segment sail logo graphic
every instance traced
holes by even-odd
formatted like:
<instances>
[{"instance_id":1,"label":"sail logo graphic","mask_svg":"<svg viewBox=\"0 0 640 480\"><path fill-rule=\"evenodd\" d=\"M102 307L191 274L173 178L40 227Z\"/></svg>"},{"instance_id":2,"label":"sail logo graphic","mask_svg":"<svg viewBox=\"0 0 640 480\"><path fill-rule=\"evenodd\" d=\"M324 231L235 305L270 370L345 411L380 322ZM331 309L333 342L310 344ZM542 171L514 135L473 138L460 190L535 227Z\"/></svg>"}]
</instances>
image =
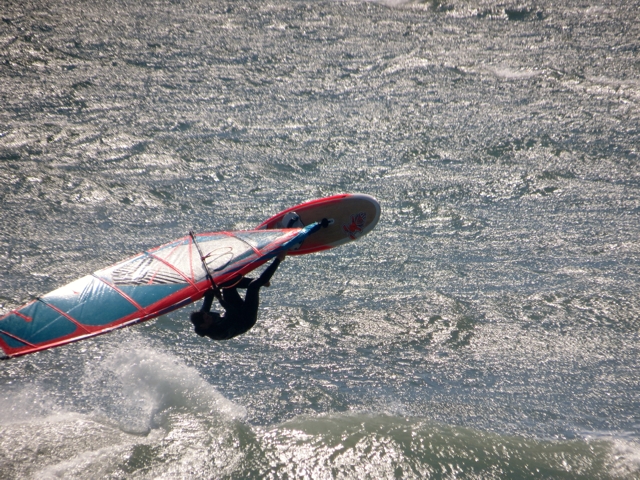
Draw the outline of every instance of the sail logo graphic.
<instances>
[{"instance_id":1,"label":"sail logo graphic","mask_svg":"<svg viewBox=\"0 0 640 480\"><path fill-rule=\"evenodd\" d=\"M351 216L350 224L343 224L342 228L345 233L353 240L354 240L361 234L366 222L366 212L361 212Z\"/></svg>"}]
</instances>

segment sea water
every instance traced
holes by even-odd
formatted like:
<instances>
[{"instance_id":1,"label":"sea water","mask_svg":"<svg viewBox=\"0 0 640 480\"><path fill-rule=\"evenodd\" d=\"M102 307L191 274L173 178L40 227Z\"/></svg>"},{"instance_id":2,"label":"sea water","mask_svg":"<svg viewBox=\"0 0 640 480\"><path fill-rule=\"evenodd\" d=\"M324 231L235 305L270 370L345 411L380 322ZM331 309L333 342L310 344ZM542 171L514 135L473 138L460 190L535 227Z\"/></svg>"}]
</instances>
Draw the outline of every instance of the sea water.
<instances>
[{"instance_id":1,"label":"sea water","mask_svg":"<svg viewBox=\"0 0 640 480\"><path fill-rule=\"evenodd\" d=\"M633 1L504 2L475 0L425 2L186 0L137 1L5 1L0 8L0 309L4 313L77 278L195 230L249 229L281 210L307 200L344 192L367 193L380 200L383 215L376 229L359 241L330 251L286 260L264 292L256 328L228 342L214 342L194 334L185 308L150 322L77 343L0 363L0 478L17 478L640 478L640 167L640 3Z\"/></svg>"}]
</instances>

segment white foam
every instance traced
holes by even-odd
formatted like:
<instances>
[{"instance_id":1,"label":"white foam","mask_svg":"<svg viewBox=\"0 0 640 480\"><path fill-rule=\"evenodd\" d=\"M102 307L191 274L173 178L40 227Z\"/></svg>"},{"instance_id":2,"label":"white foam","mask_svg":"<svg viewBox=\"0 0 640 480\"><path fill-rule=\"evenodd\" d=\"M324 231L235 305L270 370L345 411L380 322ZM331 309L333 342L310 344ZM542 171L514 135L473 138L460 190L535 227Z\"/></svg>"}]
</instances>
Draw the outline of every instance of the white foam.
<instances>
[{"instance_id":1,"label":"white foam","mask_svg":"<svg viewBox=\"0 0 640 480\"><path fill-rule=\"evenodd\" d=\"M77 478L88 478L72 474L79 471L97 473L96 469L104 472L113 466L121 464L126 451L130 451L134 445L155 442L165 434L159 430L144 437L128 434L116 427L98 422L86 415L67 412L61 412L3 426L0 438L0 456L3 460L0 466L0 477L30 478L57 478L73 476ZM89 477L98 478L103 475L90 474Z\"/></svg>"},{"instance_id":2,"label":"white foam","mask_svg":"<svg viewBox=\"0 0 640 480\"><path fill-rule=\"evenodd\" d=\"M35 418L42 418L60 410L49 394L37 385L31 385L27 388L23 388L13 391L3 392L3 396L0 399L0 426L8 426L31 421Z\"/></svg>"},{"instance_id":3,"label":"white foam","mask_svg":"<svg viewBox=\"0 0 640 480\"><path fill-rule=\"evenodd\" d=\"M374 3L378 3L389 6L390 7L396 7L411 3L412 0L369 0Z\"/></svg>"},{"instance_id":4,"label":"white foam","mask_svg":"<svg viewBox=\"0 0 640 480\"><path fill-rule=\"evenodd\" d=\"M542 72L538 70L524 69L519 69L517 70L506 67L499 68L495 68L490 70L493 74L500 78L517 80L518 79L525 79L533 77L541 74Z\"/></svg>"},{"instance_id":5,"label":"white foam","mask_svg":"<svg viewBox=\"0 0 640 480\"><path fill-rule=\"evenodd\" d=\"M612 441L611 458L611 464L610 473L613 478L635 478L640 472L640 444L629 441L620 439L616 439Z\"/></svg>"},{"instance_id":6,"label":"white foam","mask_svg":"<svg viewBox=\"0 0 640 480\"><path fill-rule=\"evenodd\" d=\"M145 432L153 427L157 415L170 409L185 409L195 413L214 414L224 420L234 420L242 418L246 415L245 409L228 400L201 377L196 369L188 366L178 358L141 345L139 340L113 350L100 362L86 366L83 386L87 399L96 402L95 410L120 424L128 431Z\"/></svg>"},{"instance_id":7,"label":"white foam","mask_svg":"<svg viewBox=\"0 0 640 480\"><path fill-rule=\"evenodd\" d=\"M246 416L245 409L226 399L193 368L187 365L179 358L145 345L149 340L126 334L127 344L114 343L102 358L90 360L85 365L78 385L72 378L55 386L43 384L25 385L0 398L0 459L0 478L102 478L122 475L123 469L140 468L139 461L154 469L152 478L158 478L170 470L169 478L180 477L186 471L205 471L207 477L216 477L222 472L236 468L244 454L235 447L238 428L244 428L235 421ZM222 463L211 462L212 451Z\"/></svg>"}]
</instances>

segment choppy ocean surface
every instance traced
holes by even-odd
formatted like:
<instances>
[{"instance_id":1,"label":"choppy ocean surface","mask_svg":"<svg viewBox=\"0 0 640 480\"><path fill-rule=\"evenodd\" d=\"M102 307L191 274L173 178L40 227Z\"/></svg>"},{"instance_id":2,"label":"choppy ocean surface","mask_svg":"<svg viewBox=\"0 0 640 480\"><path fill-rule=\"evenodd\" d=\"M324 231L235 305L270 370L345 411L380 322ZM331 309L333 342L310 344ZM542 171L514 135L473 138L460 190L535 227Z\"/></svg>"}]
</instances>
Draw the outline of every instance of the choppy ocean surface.
<instances>
[{"instance_id":1,"label":"choppy ocean surface","mask_svg":"<svg viewBox=\"0 0 640 480\"><path fill-rule=\"evenodd\" d=\"M285 208L310 199L345 192L367 193L380 200L383 215L375 231L357 242L328 252L287 259L263 294L259 324L245 335L220 344L193 334L186 310L86 341L0 363L0 478L466 478L640 478L640 2L634 1L501 2L466 0L421 3L317 1L5 1L0 8L0 312L4 313L77 278L189 232L249 228Z\"/></svg>"}]
</instances>

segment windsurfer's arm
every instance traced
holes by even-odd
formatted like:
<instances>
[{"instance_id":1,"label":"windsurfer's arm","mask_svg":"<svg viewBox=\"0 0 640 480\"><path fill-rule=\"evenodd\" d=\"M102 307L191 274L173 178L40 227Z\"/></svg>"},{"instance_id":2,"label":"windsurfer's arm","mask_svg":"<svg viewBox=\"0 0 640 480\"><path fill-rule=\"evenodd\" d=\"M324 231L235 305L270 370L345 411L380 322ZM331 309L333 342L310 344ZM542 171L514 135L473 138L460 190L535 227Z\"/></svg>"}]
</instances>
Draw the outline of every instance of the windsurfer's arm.
<instances>
[{"instance_id":1,"label":"windsurfer's arm","mask_svg":"<svg viewBox=\"0 0 640 480\"><path fill-rule=\"evenodd\" d=\"M215 294L214 289L210 289L205 292L203 306L202 304L201 312L210 312Z\"/></svg>"}]
</instances>

